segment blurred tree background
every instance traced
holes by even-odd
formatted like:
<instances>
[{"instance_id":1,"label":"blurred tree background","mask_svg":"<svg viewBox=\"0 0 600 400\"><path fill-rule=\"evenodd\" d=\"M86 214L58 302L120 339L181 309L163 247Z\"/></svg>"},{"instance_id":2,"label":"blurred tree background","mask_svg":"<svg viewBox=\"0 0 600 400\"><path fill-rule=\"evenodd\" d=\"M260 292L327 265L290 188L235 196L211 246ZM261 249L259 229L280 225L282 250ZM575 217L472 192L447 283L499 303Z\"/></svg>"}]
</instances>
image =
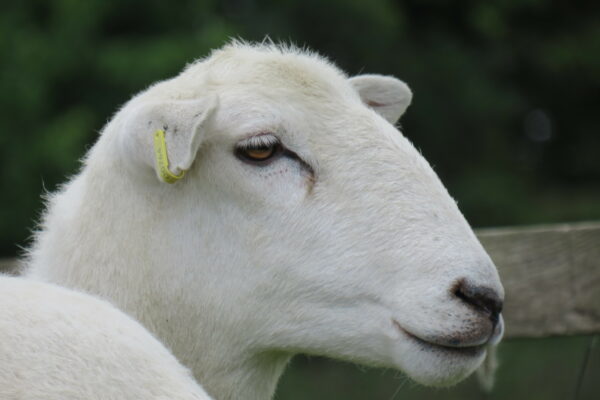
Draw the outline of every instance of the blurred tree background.
<instances>
[{"instance_id":1,"label":"blurred tree background","mask_svg":"<svg viewBox=\"0 0 600 400\"><path fill-rule=\"evenodd\" d=\"M265 36L307 46L329 57L351 75L366 72L392 74L406 81L415 92L414 102L402 122L402 129L431 162L468 219L476 227L600 219L600 7L596 1L539 0L456 1L442 0L250 0L124 1L32 0L0 4L0 117L3 133L0 138L2 205L0 209L0 256L13 257L25 246L42 208L41 193L51 191L77 170L79 162L113 112L132 95L156 81L173 76L189 62L224 44L231 37L261 41ZM443 392L420 388L395 374L378 370L360 371L357 367L311 358L298 358L286 376L277 395L281 399L311 398L315 399L348 398L372 399L407 398L471 399L483 397L472 381ZM571 398L586 344L586 338L509 342L502 352L506 367L500 370L498 387L489 398L558 399ZM600 383L589 382L600 374L600 360L595 350L580 398L591 398L600 391Z\"/></svg>"}]
</instances>

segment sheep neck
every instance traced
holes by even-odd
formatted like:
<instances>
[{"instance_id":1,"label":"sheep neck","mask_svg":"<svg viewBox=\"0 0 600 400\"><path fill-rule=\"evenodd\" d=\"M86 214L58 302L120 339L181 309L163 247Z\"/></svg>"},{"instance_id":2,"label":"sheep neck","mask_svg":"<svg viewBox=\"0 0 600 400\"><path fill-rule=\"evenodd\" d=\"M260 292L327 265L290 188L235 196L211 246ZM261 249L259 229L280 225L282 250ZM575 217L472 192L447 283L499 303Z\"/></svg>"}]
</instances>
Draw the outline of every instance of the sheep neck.
<instances>
[{"instance_id":1,"label":"sheep neck","mask_svg":"<svg viewBox=\"0 0 600 400\"><path fill-rule=\"evenodd\" d=\"M163 227L147 217L157 210L147 209L149 196L125 178L111 172L120 169L120 165L97 165L95 158L103 159L92 152L87 160L88 166L58 193L53 198L46 214L43 230L38 234L28 261L28 276L81 290L108 299L119 308L136 318L171 349L177 358L192 370L197 380L216 400L263 400L272 398L278 381L291 354L252 349L234 329L235 321L227 320L213 311L211 303L219 291L208 287L196 286L195 293L205 293L204 297L190 298L181 295L189 270L182 269L177 276L177 268L163 268L180 252L164 249L164 238L152 234ZM193 268L202 269L204 265L194 265ZM103 146L96 146L95 152L99 152ZM178 235L174 230L167 235ZM106 174L113 174L108 180Z\"/></svg>"}]
</instances>

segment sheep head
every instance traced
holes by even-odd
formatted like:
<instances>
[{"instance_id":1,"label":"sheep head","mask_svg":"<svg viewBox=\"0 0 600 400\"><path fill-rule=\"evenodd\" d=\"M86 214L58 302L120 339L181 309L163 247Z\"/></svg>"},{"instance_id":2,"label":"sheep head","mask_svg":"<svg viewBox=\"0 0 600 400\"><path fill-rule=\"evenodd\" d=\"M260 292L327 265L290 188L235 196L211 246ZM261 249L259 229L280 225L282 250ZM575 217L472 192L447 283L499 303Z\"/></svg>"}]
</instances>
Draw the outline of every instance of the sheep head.
<instances>
[{"instance_id":1,"label":"sheep head","mask_svg":"<svg viewBox=\"0 0 600 400\"><path fill-rule=\"evenodd\" d=\"M109 297L153 330L217 397L230 398L245 378L249 386L264 378L272 383L258 385L268 394L290 355L300 352L330 356L372 365L398 368L417 381L429 385L449 385L469 375L484 359L487 345L498 341L502 333L501 309L503 290L496 269L432 168L394 125L405 111L413 97L406 84L393 77L366 75L350 78L323 58L296 49L232 44L185 69L178 77L157 84L135 97L117 114L89 155L83 173L106 198L91 201L94 209L120 217L94 222L105 226L82 232L90 236L77 247L82 263L107 266L102 272L77 272L72 268L62 275L37 266L37 274ZM153 136L157 130L164 130L170 174L184 177L171 184L164 183L154 151ZM37 245L39 254L52 245L42 232ZM75 196L87 190L80 185L63 196ZM98 215L88 210L85 218Z\"/></svg>"}]
</instances>

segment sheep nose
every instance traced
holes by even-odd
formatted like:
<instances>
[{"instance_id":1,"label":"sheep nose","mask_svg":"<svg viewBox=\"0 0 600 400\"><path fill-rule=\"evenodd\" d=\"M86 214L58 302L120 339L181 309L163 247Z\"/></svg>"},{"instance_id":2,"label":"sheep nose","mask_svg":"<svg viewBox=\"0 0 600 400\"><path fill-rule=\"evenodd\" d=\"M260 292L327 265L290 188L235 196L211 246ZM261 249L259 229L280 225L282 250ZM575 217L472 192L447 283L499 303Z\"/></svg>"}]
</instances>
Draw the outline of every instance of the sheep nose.
<instances>
[{"instance_id":1,"label":"sheep nose","mask_svg":"<svg viewBox=\"0 0 600 400\"><path fill-rule=\"evenodd\" d=\"M480 312L487 314L494 325L498 322L499 316L502 310L503 305L503 301L497 293L496 291L488 287L475 285L464 279L460 279L454 287L454 295Z\"/></svg>"}]
</instances>

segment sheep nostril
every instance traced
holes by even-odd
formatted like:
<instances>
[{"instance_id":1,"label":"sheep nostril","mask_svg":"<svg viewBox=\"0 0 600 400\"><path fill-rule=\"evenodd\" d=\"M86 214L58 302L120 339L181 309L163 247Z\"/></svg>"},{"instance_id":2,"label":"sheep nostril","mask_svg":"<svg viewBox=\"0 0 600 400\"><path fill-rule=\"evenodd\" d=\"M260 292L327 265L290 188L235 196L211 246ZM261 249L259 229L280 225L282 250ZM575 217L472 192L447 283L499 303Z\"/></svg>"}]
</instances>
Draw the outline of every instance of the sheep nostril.
<instances>
[{"instance_id":1,"label":"sheep nostril","mask_svg":"<svg viewBox=\"0 0 600 400\"><path fill-rule=\"evenodd\" d=\"M484 286L477 286L470 283L464 279L460 279L454 287L453 294L464 302L472 306L479 311L488 314L490 319L495 325L498 321L503 306L503 302L495 290Z\"/></svg>"}]
</instances>

